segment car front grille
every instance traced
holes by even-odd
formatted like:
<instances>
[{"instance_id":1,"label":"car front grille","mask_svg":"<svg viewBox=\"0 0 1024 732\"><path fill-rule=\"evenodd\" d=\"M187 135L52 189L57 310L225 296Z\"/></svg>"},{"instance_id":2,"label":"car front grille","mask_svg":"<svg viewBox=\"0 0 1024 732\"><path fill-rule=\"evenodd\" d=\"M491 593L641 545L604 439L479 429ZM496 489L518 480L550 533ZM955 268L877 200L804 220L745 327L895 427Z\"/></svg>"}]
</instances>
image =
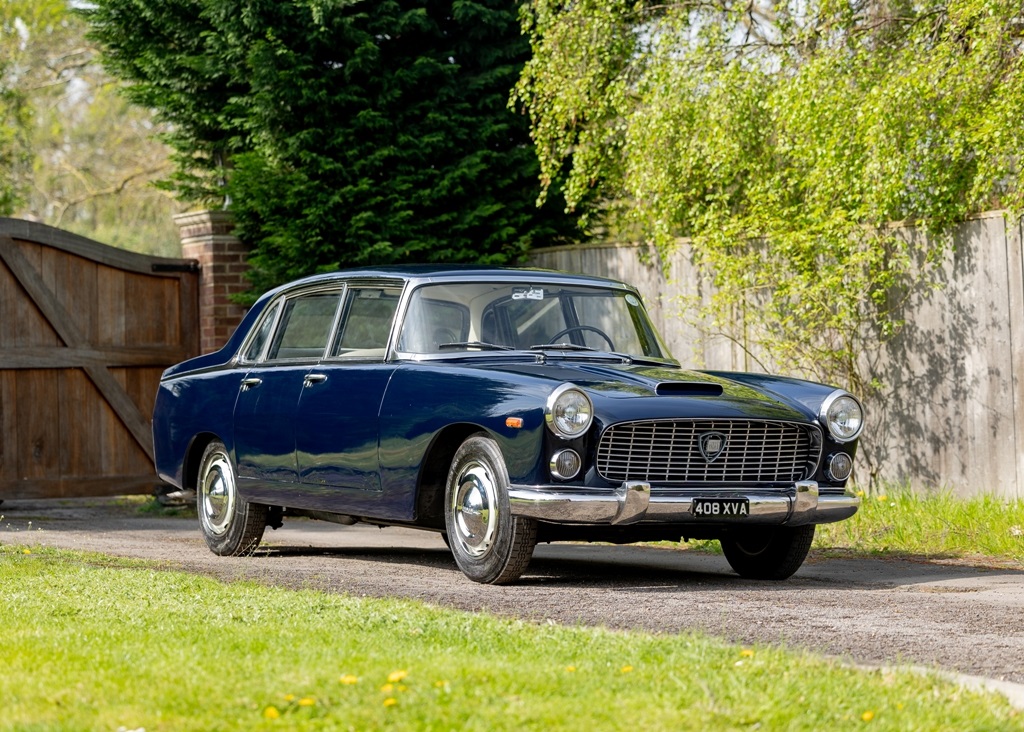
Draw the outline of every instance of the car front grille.
<instances>
[{"instance_id":1,"label":"car front grille","mask_svg":"<svg viewBox=\"0 0 1024 732\"><path fill-rule=\"evenodd\" d=\"M677 484L740 484L789 483L808 478L813 472L820 454L820 433L813 427L780 421L679 419L675 420L639 421L614 424L603 432L597 450L597 471L608 481L641 481ZM724 447L714 444L724 435ZM702 435L706 445L703 455L701 448Z\"/></svg>"}]
</instances>

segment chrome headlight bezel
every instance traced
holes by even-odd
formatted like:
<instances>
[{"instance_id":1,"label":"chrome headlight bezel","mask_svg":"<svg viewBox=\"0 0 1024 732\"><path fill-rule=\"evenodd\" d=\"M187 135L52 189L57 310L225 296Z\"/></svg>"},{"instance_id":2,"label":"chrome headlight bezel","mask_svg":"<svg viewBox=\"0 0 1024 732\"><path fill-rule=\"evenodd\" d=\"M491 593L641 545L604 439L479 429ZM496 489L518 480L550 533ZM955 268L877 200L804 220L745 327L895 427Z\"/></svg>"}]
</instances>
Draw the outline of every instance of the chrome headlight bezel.
<instances>
[{"instance_id":1,"label":"chrome headlight bezel","mask_svg":"<svg viewBox=\"0 0 1024 732\"><path fill-rule=\"evenodd\" d=\"M841 482L848 480L852 473L853 467L853 461L850 455L844 452L837 452L829 455L826 461L826 474L829 479L834 481Z\"/></svg>"},{"instance_id":2,"label":"chrome headlight bezel","mask_svg":"<svg viewBox=\"0 0 1024 732\"><path fill-rule=\"evenodd\" d=\"M548 398L545 407L545 422L553 434L564 440L571 440L583 436L589 429L593 422L594 415L592 402L585 392L576 385L569 383L565 383L554 389ZM575 406L578 412L585 412L585 421L579 422L575 416L565 417L567 411L570 406Z\"/></svg>"},{"instance_id":3,"label":"chrome headlight bezel","mask_svg":"<svg viewBox=\"0 0 1024 732\"><path fill-rule=\"evenodd\" d=\"M549 465L550 473L555 480L564 481L569 481L574 479L580 474L582 467L582 458L576 451L571 448L561 448L554 452L550 460Z\"/></svg>"},{"instance_id":4,"label":"chrome headlight bezel","mask_svg":"<svg viewBox=\"0 0 1024 732\"><path fill-rule=\"evenodd\" d=\"M862 403L846 390L836 389L823 402L819 411L819 420L826 429L834 441L841 444L849 443L857 439L863 431L865 413ZM839 416L845 408L856 407L858 424L852 431L843 428Z\"/></svg>"}]
</instances>

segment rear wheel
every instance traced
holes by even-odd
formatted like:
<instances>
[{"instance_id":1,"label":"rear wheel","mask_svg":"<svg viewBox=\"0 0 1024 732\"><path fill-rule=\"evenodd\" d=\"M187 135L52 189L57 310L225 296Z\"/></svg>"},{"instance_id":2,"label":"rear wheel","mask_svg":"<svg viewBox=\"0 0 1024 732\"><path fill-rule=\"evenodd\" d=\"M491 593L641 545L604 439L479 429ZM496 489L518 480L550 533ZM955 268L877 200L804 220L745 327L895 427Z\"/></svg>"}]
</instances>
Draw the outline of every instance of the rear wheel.
<instances>
[{"instance_id":1,"label":"rear wheel","mask_svg":"<svg viewBox=\"0 0 1024 732\"><path fill-rule=\"evenodd\" d=\"M784 580L796 572L807 556L814 536L815 526L811 524L797 527L783 527L761 528L746 530L741 535L724 537L720 540L724 555L733 569L743 578L766 580Z\"/></svg>"},{"instance_id":2,"label":"rear wheel","mask_svg":"<svg viewBox=\"0 0 1024 732\"><path fill-rule=\"evenodd\" d=\"M211 551L218 555L235 556L252 554L259 545L267 523L267 506L248 502L238 492L233 465L223 443L215 441L207 446L203 454L200 466L197 489L197 510L203 535Z\"/></svg>"},{"instance_id":3,"label":"rear wheel","mask_svg":"<svg viewBox=\"0 0 1024 732\"><path fill-rule=\"evenodd\" d=\"M536 524L535 520L512 515L508 494L509 481L503 457L495 441L484 435L475 435L465 440L454 456L446 484L445 509L446 537L456 562L465 575L474 581L490 584L511 583L520 576L530 562L536 542Z\"/></svg>"}]
</instances>

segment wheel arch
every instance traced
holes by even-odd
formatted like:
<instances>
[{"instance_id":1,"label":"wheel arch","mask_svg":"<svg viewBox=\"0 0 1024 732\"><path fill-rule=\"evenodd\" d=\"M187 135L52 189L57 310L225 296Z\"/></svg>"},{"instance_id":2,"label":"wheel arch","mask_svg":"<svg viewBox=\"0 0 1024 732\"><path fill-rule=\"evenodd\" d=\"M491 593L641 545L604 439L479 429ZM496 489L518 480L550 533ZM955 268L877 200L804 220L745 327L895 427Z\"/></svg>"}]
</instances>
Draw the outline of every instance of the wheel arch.
<instances>
[{"instance_id":1,"label":"wheel arch","mask_svg":"<svg viewBox=\"0 0 1024 732\"><path fill-rule=\"evenodd\" d=\"M489 431L479 425L468 423L459 423L446 426L433 439L426 453L418 476L416 492L416 521L418 525L443 530L445 525L444 510L444 498L447 479L455 453L466 439L475 434L483 434L494 437Z\"/></svg>"},{"instance_id":2,"label":"wheel arch","mask_svg":"<svg viewBox=\"0 0 1024 732\"><path fill-rule=\"evenodd\" d=\"M202 432L193 437L185 453L182 470L182 487L194 490L198 488L198 476L204 452L209 444L219 440L223 442L222 438L211 432Z\"/></svg>"}]
</instances>

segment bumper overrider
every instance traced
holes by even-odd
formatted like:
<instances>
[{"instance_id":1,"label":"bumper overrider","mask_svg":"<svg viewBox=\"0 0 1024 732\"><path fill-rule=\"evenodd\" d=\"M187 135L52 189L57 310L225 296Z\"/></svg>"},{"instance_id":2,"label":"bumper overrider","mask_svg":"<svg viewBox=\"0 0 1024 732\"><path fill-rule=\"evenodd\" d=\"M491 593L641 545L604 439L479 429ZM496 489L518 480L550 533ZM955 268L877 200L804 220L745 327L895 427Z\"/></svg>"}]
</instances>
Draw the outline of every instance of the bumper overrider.
<instances>
[{"instance_id":1,"label":"bumper overrider","mask_svg":"<svg viewBox=\"0 0 1024 732\"><path fill-rule=\"evenodd\" d=\"M771 524L793 526L836 522L851 517L858 509L861 499L849 494L820 494L817 481L799 481L782 490L718 489L680 493L652 494L650 482L628 481L612 491L579 490L542 486L510 485L509 496L513 514L554 523L627 525L642 522L679 524L702 523ZM746 499L749 503L749 513L741 516L716 516L713 520L695 514L693 510L694 501L699 499Z\"/></svg>"}]
</instances>

